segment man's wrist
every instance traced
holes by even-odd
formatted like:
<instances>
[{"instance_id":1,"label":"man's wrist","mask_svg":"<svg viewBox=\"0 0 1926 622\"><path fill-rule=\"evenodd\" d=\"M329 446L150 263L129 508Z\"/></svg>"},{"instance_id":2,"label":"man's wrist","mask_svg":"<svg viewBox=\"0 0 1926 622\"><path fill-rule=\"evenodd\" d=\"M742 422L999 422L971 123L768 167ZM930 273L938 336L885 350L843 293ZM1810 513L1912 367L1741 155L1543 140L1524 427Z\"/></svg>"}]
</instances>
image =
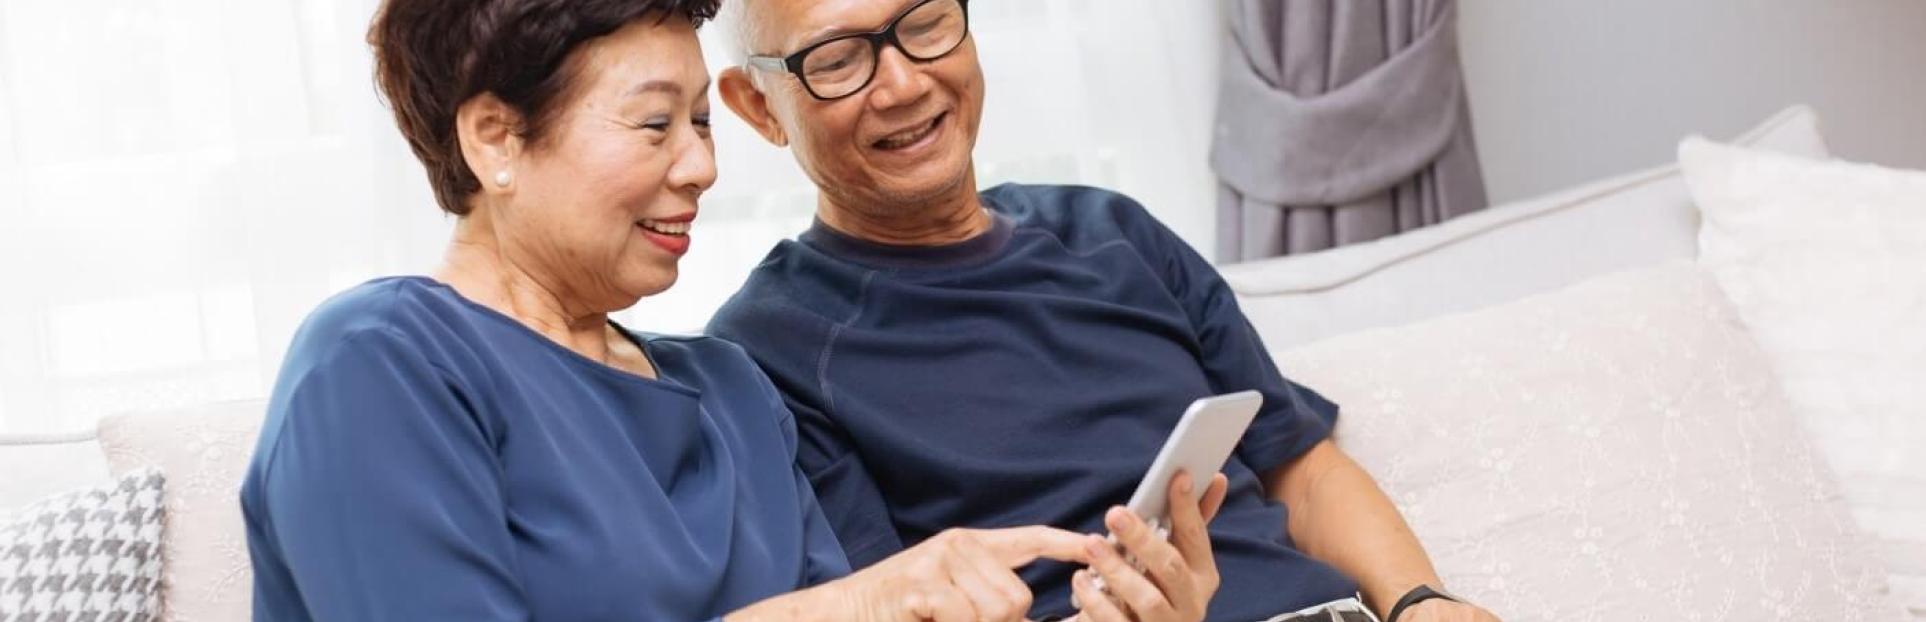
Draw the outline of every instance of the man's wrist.
<instances>
[{"instance_id":1,"label":"man's wrist","mask_svg":"<svg viewBox=\"0 0 1926 622\"><path fill-rule=\"evenodd\" d=\"M1442 579L1432 572L1411 572L1367 578L1359 581L1360 595L1366 606L1381 619L1386 619L1399 600L1420 586L1428 586L1439 590L1443 585Z\"/></svg>"},{"instance_id":2,"label":"man's wrist","mask_svg":"<svg viewBox=\"0 0 1926 622\"><path fill-rule=\"evenodd\" d=\"M1421 603L1439 600L1454 602L1462 602L1462 600L1446 592L1441 588L1435 588L1428 584L1420 584L1405 593L1394 602L1386 613L1384 622L1397 622L1405 612L1416 607Z\"/></svg>"}]
</instances>

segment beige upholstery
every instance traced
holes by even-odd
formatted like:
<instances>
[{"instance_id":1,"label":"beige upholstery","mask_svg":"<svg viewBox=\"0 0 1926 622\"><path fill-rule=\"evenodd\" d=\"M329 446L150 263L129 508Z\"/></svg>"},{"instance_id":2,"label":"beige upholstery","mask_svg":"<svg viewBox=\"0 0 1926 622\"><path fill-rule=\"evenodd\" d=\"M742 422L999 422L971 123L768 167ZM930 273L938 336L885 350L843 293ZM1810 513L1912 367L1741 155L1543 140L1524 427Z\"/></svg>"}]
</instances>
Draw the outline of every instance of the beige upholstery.
<instances>
[{"instance_id":1,"label":"beige upholstery","mask_svg":"<svg viewBox=\"0 0 1926 622\"><path fill-rule=\"evenodd\" d=\"M1279 356L1282 369L1343 405L1336 440L1380 481L1422 538L1449 587L1511 620L1786 620L1898 621L1902 611L1888 600L1884 572L1844 507L1839 487L1792 414L1768 360L1710 277L1688 261L1607 277L1562 291L1453 317L1336 338Z\"/></svg>"}]
</instances>

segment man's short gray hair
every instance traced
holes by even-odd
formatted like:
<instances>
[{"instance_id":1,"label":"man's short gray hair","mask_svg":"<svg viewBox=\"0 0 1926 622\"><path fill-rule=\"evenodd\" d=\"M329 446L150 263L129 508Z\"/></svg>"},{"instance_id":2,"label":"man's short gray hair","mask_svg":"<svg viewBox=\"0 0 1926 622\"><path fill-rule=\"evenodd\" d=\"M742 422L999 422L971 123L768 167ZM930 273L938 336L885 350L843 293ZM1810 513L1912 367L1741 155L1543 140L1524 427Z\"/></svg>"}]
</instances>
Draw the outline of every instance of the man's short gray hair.
<instances>
[{"instance_id":1,"label":"man's short gray hair","mask_svg":"<svg viewBox=\"0 0 1926 622\"><path fill-rule=\"evenodd\" d=\"M720 32L732 62L739 65L745 64L761 32L755 9L747 6L756 0L723 0L714 21Z\"/></svg>"}]
</instances>

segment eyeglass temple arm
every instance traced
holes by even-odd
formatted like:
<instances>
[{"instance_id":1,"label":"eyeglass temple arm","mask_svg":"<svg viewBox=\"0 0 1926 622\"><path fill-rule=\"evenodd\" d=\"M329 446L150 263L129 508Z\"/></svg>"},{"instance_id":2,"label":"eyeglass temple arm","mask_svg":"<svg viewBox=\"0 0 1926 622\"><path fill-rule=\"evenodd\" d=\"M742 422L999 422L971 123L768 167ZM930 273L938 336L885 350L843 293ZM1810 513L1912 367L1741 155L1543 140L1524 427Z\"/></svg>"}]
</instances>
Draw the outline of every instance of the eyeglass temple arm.
<instances>
[{"instance_id":1,"label":"eyeglass temple arm","mask_svg":"<svg viewBox=\"0 0 1926 622\"><path fill-rule=\"evenodd\" d=\"M751 56L746 59L746 65L774 71L789 71L785 59L765 56Z\"/></svg>"}]
</instances>

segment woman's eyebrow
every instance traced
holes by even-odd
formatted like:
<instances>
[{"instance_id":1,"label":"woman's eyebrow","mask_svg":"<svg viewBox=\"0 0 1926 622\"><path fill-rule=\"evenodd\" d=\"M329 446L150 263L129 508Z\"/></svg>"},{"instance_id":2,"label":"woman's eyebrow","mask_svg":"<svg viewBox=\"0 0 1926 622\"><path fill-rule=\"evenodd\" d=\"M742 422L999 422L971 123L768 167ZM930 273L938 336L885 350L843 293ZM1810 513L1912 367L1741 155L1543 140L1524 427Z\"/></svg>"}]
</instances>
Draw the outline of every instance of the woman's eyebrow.
<instances>
[{"instance_id":1,"label":"woman's eyebrow","mask_svg":"<svg viewBox=\"0 0 1926 622\"><path fill-rule=\"evenodd\" d=\"M624 98L649 93L661 93L673 96L679 96L685 93L684 87L679 82L657 79L659 80L650 80L633 86L623 94ZM697 93L704 93L709 89L710 83L706 79L697 89Z\"/></svg>"}]
</instances>

